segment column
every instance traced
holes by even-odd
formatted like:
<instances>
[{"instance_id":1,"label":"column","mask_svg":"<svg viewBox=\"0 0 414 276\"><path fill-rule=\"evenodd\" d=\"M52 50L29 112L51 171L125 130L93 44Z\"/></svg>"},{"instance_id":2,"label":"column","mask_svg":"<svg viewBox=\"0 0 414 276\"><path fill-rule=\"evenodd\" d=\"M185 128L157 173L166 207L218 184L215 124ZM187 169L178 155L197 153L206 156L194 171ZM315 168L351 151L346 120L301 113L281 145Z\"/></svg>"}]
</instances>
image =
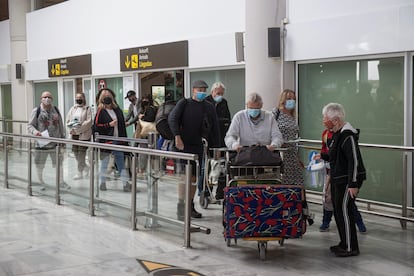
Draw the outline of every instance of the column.
<instances>
[{"instance_id":1,"label":"column","mask_svg":"<svg viewBox=\"0 0 414 276\"><path fill-rule=\"evenodd\" d=\"M25 81L24 66L26 58L27 60L26 23L26 15L31 9L31 0L9 0L10 36L11 60L11 79L13 120L27 120L30 115L29 112L33 107L33 101L31 85ZM16 76L16 64L22 64L22 78L17 80ZM26 87L28 88L29 94L26 93ZM15 133L18 130L14 130Z\"/></svg>"},{"instance_id":2,"label":"column","mask_svg":"<svg viewBox=\"0 0 414 276\"><path fill-rule=\"evenodd\" d=\"M292 63L281 62L281 58L272 58L268 57L268 28L281 26L283 20L286 16L286 4L285 0L246 0L246 23L245 46L246 97L250 92L258 92L263 98L264 103L263 108L269 110L277 105L282 88L281 76L282 64L284 68L284 88L294 89L294 67Z\"/></svg>"}]
</instances>

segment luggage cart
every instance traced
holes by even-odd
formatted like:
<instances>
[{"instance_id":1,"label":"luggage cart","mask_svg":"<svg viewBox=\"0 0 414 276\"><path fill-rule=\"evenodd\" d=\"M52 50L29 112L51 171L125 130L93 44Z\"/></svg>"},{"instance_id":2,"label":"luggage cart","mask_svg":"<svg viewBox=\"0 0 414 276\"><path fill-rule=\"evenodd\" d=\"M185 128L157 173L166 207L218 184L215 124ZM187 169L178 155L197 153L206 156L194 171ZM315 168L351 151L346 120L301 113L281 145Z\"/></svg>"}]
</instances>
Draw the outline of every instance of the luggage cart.
<instances>
[{"instance_id":1,"label":"luggage cart","mask_svg":"<svg viewBox=\"0 0 414 276\"><path fill-rule=\"evenodd\" d=\"M221 204L222 199L217 199L213 191L215 186L217 186L216 193L220 186L218 185L221 178L226 178L226 162L225 158L217 158L217 153L221 149L213 149L213 157L209 159L208 150L208 144L207 140L203 139L203 149L204 167L203 188L200 194L199 201L200 206L204 209L207 209L209 204Z\"/></svg>"},{"instance_id":2,"label":"luggage cart","mask_svg":"<svg viewBox=\"0 0 414 276\"><path fill-rule=\"evenodd\" d=\"M278 241L279 245L283 247L285 239L292 238L300 238L306 231L306 223L308 212L305 197L305 188L301 185L281 185L282 164L275 166L232 166L229 161L229 171L228 175L230 179L228 187L225 190L225 197L223 205L223 216L224 238L227 246L231 246L231 239L236 245L238 239L253 241L257 241L258 251L261 260L265 260L267 252L267 243L270 241Z\"/></svg>"}]
</instances>

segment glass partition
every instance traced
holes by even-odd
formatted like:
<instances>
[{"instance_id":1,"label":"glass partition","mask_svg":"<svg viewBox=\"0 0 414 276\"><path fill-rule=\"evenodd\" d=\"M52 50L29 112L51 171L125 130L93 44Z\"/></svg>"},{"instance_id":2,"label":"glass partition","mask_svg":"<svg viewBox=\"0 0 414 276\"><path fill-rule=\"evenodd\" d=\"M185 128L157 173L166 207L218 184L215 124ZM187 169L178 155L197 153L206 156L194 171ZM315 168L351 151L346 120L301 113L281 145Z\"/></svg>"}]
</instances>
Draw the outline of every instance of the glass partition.
<instances>
[{"instance_id":1,"label":"glass partition","mask_svg":"<svg viewBox=\"0 0 414 276\"><path fill-rule=\"evenodd\" d=\"M12 117L12 94L11 85L9 84L5 84L0 86L1 97L0 100L1 105L0 109L1 113L0 114L0 118L5 119L11 119ZM10 122L2 122L0 127L1 131L13 133L13 124Z\"/></svg>"},{"instance_id":2,"label":"glass partition","mask_svg":"<svg viewBox=\"0 0 414 276\"><path fill-rule=\"evenodd\" d=\"M53 101L55 105L58 105L58 83L56 82L42 82L40 83L35 83L34 85L34 89L35 93L34 94L34 106L36 106L40 104L40 102L41 94L45 91L49 91L53 96Z\"/></svg>"},{"instance_id":3,"label":"glass partition","mask_svg":"<svg viewBox=\"0 0 414 276\"><path fill-rule=\"evenodd\" d=\"M404 57L395 57L391 58L385 58L303 64L298 65L298 91L300 138L320 140L323 129L322 120L322 107L331 102L337 102L342 104L346 111L346 120L356 128L360 129L360 143L386 144L399 146L404 145ZM368 199L401 204L402 175L402 153L364 149L362 152L368 175L368 178L361 191L361 196Z\"/></svg>"},{"instance_id":4,"label":"glass partition","mask_svg":"<svg viewBox=\"0 0 414 276\"><path fill-rule=\"evenodd\" d=\"M245 69L231 69L227 70L219 70L209 71L191 72L190 75L191 82L198 80L204 80L209 86L208 90L209 94L212 84L219 81L223 83L226 87L225 93L224 97L225 97L228 103L229 109L232 116L238 111L245 108Z\"/></svg>"}]
</instances>

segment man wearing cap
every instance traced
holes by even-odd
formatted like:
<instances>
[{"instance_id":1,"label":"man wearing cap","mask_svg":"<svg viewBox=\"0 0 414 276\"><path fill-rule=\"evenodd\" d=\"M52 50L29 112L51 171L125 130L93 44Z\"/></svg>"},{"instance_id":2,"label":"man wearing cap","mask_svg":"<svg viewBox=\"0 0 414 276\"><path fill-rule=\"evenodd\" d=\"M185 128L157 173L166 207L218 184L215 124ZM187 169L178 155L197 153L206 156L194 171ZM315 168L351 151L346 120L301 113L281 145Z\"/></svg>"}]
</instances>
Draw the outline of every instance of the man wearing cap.
<instances>
[{"instance_id":1,"label":"man wearing cap","mask_svg":"<svg viewBox=\"0 0 414 276\"><path fill-rule=\"evenodd\" d=\"M168 122L171 130L175 138L175 147L177 151L188 153L198 154L199 160L199 164L202 164L203 150L202 138L208 139L209 147L218 147L220 144L220 137L219 126L217 116L213 105L204 99L207 97L207 91L208 85L202 80L193 81L192 88L192 98L188 99L181 99L168 116ZM203 216L195 210L193 200L196 189L196 167L194 161L192 164L192 173L191 198L192 204L191 217L196 218L200 218ZM184 197L185 186L183 182L178 185L178 196L177 213L178 219L182 220L184 216Z\"/></svg>"},{"instance_id":2,"label":"man wearing cap","mask_svg":"<svg viewBox=\"0 0 414 276\"><path fill-rule=\"evenodd\" d=\"M139 118L138 115L139 115L138 108L139 108L138 101L136 96L136 92L132 90L129 90L125 98L129 100L131 104L129 105L128 112L125 118L125 124L127 127L133 124L135 125L135 129Z\"/></svg>"}]
</instances>

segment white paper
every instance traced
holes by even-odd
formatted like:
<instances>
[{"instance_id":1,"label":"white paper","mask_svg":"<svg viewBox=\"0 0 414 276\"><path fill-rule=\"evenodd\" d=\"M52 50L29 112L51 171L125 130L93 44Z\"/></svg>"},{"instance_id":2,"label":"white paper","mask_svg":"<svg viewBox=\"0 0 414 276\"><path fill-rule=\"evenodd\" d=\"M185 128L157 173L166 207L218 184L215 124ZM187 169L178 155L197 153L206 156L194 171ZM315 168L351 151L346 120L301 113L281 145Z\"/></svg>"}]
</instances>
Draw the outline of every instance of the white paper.
<instances>
[{"instance_id":1,"label":"white paper","mask_svg":"<svg viewBox=\"0 0 414 276\"><path fill-rule=\"evenodd\" d=\"M50 143L50 141L41 139L38 139L37 142L40 148L44 148L43 147ZM49 133L47 129L45 130L42 132L41 131L41 136L44 137L50 137L49 134Z\"/></svg>"}]
</instances>

